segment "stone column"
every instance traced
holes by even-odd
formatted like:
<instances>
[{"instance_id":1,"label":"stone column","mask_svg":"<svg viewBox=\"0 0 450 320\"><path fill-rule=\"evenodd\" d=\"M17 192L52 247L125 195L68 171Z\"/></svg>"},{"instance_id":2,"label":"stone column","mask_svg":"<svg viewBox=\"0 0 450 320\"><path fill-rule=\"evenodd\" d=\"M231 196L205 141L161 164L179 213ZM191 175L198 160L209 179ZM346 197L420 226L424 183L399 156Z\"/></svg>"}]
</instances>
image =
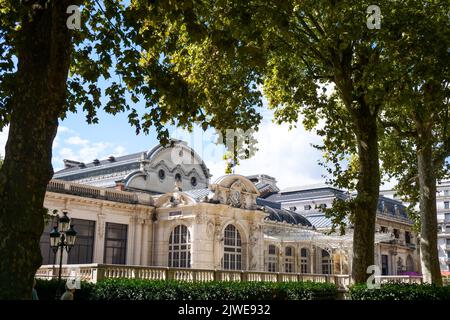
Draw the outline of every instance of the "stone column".
<instances>
[{"instance_id":1,"label":"stone column","mask_svg":"<svg viewBox=\"0 0 450 320\"><path fill-rule=\"evenodd\" d=\"M102 213L103 209L102 211L103 206L101 206L99 215L97 213L96 230L97 230L94 245L93 262L96 263L103 263L104 261L105 236L105 218L106 216Z\"/></svg>"},{"instance_id":2,"label":"stone column","mask_svg":"<svg viewBox=\"0 0 450 320\"><path fill-rule=\"evenodd\" d=\"M129 219L128 232L127 247L127 251L126 264L130 265L134 264L134 260L135 242L135 226L137 222L136 219L136 215L134 214L135 215L131 215Z\"/></svg>"},{"instance_id":3,"label":"stone column","mask_svg":"<svg viewBox=\"0 0 450 320\"><path fill-rule=\"evenodd\" d=\"M146 266L150 265L149 264L149 236L151 224L150 216L147 219L143 220L142 229L143 229L142 240L141 261L141 265Z\"/></svg>"},{"instance_id":4,"label":"stone column","mask_svg":"<svg viewBox=\"0 0 450 320\"><path fill-rule=\"evenodd\" d=\"M316 262L317 257L316 252L316 247L311 247L309 251L309 265L310 263L309 269L309 273L314 273L312 274L319 273L319 270L316 270L317 266L317 260Z\"/></svg>"},{"instance_id":5,"label":"stone column","mask_svg":"<svg viewBox=\"0 0 450 320\"><path fill-rule=\"evenodd\" d=\"M134 265L141 265L142 245L142 231L144 220L139 216L138 216L135 221L135 227L134 225L135 230L134 237L134 257L133 262L134 260Z\"/></svg>"}]
</instances>

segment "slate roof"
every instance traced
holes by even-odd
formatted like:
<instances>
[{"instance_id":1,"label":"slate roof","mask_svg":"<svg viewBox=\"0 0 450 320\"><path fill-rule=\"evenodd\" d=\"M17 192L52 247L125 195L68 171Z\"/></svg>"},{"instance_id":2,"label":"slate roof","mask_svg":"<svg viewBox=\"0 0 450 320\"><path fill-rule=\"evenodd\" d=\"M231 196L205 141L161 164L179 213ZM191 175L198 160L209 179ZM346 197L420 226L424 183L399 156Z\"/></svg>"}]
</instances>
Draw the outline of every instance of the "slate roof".
<instances>
[{"instance_id":1,"label":"slate roof","mask_svg":"<svg viewBox=\"0 0 450 320\"><path fill-rule=\"evenodd\" d=\"M308 227L312 227L311 223L302 215L293 211L281 208L281 204L279 203L269 201L261 198L257 198L256 203L264 208L264 211L269 215L264 219L273 221L284 222L291 224L300 225Z\"/></svg>"},{"instance_id":2,"label":"slate roof","mask_svg":"<svg viewBox=\"0 0 450 320\"><path fill-rule=\"evenodd\" d=\"M203 188L201 189L193 189L183 192L185 193L193 198L198 202L203 200L206 196L208 196L211 191L207 188Z\"/></svg>"},{"instance_id":3,"label":"slate roof","mask_svg":"<svg viewBox=\"0 0 450 320\"><path fill-rule=\"evenodd\" d=\"M326 217L324 213L313 213L315 214L310 214L306 217L309 222L317 229L328 229L332 227L332 221L331 219ZM346 217L343 222L347 225L349 225L350 224L348 219Z\"/></svg>"},{"instance_id":4,"label":"slate roof","mask_svg":"<svg viewBox=\"0 0 450 320\"><path fill-rule=\"evenodd\" d=\"M301 225L307 227L312 227L312 225L308 220L308 219L303 216L302 215L290 210L284 209L273 208L269 206L264 206L264 211L269 214L265 219L266 220L276 221L281 222L285 222L291 224L297 225Z\"/></svg>"},{"instance_id":5,"label":"slate roof","mask_svg":"<svg viewBox=\"0 0 450 320\"><path fill-rule=\"evenodd\" d=\"M60 176L71 173L76 173L82 171L89 171L85 169L94 168L99 169L105 167L110 167L132 162L138 162L143 152L140 152L131 154L117 157L114 158L114 162L108 159L100 160L98 164L94 164L93 162L85 163L74 161L66 161L74 166L65 168L56 172L54 178L58 178ZM84 164L84 167L81 167L80 164Z\"/></svg>"},{"instance_id":6,"label":"slate roof","mask_svg":"<svg viewBox=\"0 0 450 320\"><path fill-rule=\"evenodd\" d=\"M291 191L285 192L283 191L279 193L273 194L265 198L268 200L276 202L299 201L311 199L317 199L322 198L335 197L340 199L344 199L348 196L344 191L330 187L325 187L317 189L310 189Z\"/></svg>"}]
</instances>

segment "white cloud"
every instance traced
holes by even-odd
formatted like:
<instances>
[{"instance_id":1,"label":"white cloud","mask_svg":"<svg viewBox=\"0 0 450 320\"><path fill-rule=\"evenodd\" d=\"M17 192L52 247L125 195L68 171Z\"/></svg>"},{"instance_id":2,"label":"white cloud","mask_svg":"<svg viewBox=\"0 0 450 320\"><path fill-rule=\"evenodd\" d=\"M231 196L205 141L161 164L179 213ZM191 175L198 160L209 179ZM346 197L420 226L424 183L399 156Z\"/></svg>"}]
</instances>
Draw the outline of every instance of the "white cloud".
<instances>
[{"instance_id":1,"label":"white cloud","mask_svg":"<svg viewBox=\"0 0 450 320\"><path fill-rule=\"evenodd\" d=\"M58 151L59 156L65 159L74 159L76 156L74 151L70 148L65 147Z\"/></svg>"},{"instance_id":2,"label":"white cloud","mask_svg":"<svg viewBox=\"0 0 450 320\"><path fill-rule=\"evenodd\" d=\"M84 139L82 139L78 136L74 136L67 138L65 141L65 143L72 145L86 145L90 142L88 140Z\"/></svg>"},{"instance_id":3,"label":"white cloud","mask_svg":"<svg viewBox=\"0 0 450 320\"><path fill-rule=\"evenodd\" d=\"M239 161L240 165L235 168L235 173L244 175L261 174L266 174L275 177L278 181L277 185L282 188L292 186L323 182L324 180L321 176L323 169L318 163L322 156L321 152L315 149L311 144L320 144L321 140L318 136L313 133L306 131L300 122L295 129L289 130L287 124L278 125L271 122L266 122L261 125L260 129L255 136L258 142L257 147L258 150L254 156L249 159ZM217 157L212 163L205 160L213 175L213 180L224 174L226 162Z\"/></svg>"},{"instance_id":4,"label":"white cloud","mask_svg":"<svg viewBox=\"0 0 450 320\"><path fill-rule=\"evenodd\" d=\"M57 132L58 134L69 133L73 133L75 132L67 127L63 126L59 125L61 126L58 126L58 130Z\"/></svg>"},{"instance_id":5,"label":"white cloud","mask_svg":"<svg viewBox=\"0 0 450 320\"><path fill-rule=\"evenodd\" d=\"M53 160L54 170L57 171L63 168L63 160L67 159L89 163L95 159L104 159L111 155L120 156L128 153L126 148L121 145L111 142L93 141L83 138L79 134L70 136L62 140L61 136L68 133L75 133L74 131L66 127L61 127L64 129L58 131L53 147Z\"/></svg>"},{"instance_id":6,"label":"white cloud","mask_svg":"<svg viewBox=\"0 0 450 320\"><path fill-rule=\"evenodd\" d=\"M125 147L124 147L120 145L116 147L113 150L113 155L117 157L118 156L122 156L127 154Z\"/></svg>"}]
</instances>

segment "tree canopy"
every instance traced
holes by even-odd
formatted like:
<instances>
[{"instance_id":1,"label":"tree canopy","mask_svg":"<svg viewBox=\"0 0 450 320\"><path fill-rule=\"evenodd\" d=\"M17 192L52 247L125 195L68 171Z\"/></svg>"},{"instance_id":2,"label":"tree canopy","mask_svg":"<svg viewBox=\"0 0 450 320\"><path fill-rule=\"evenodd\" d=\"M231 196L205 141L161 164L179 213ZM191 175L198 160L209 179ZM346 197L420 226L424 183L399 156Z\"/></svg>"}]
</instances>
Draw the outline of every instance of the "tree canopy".
<instances>
[{"instance_id":1,"label":"tree canopy","mask_svg":"<svg viewBox=\"0 0 450 320\"><path fill-rule=\"evenodd\" d=\"M210 32L201 26L200 12L194 12L193 1L160 1L156 2L108 0L104 1L77 1L81 6L81 30L72 30L72 47L66 104L61 110L60 117L65 118L68 112L85 111L88 123L98 123L97 111L101 108L109 113L127 112L130 124L134 126L137 132L147 132L152 127L156 128L160 139L167 143L168 133L166 125L171 124L190 129L196 122L203 128L213 127L217 129L240 128L245 130L256 127L260 120L256 108L261 105L260 93L257 89L258 79L248 63L246 54L230 48L226 42L233 41L230 35ZM20 43L21 21L33 6L50 6L52 1L22 1L2 0L0 16L0 128L8 124L12 110L10 105L13 89L17 84L17 48Z\"/></svg>"}]
</instances>

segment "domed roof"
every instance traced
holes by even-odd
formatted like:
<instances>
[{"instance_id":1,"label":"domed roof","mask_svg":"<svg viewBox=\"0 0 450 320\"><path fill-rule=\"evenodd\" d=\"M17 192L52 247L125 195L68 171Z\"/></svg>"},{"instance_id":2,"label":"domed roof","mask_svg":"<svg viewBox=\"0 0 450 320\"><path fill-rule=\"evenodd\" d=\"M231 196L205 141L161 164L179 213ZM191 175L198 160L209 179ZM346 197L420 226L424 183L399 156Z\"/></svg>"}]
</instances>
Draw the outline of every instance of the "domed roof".
<instances>
[{"instance_id":1,"label":"domed roof","mask_svg":"<svg viewBox=\"0 0 450 320\"><path fill-rule=\"evenodd\" d=\"M290 224L299 225L307 227L312 227L312 225L305 217L300 214L290 210L274 208L269 206L264 206L264 210L269 214L265 219L265 220L269 220L281 222L285 222Z\"/></svg>"}]
</instances>

